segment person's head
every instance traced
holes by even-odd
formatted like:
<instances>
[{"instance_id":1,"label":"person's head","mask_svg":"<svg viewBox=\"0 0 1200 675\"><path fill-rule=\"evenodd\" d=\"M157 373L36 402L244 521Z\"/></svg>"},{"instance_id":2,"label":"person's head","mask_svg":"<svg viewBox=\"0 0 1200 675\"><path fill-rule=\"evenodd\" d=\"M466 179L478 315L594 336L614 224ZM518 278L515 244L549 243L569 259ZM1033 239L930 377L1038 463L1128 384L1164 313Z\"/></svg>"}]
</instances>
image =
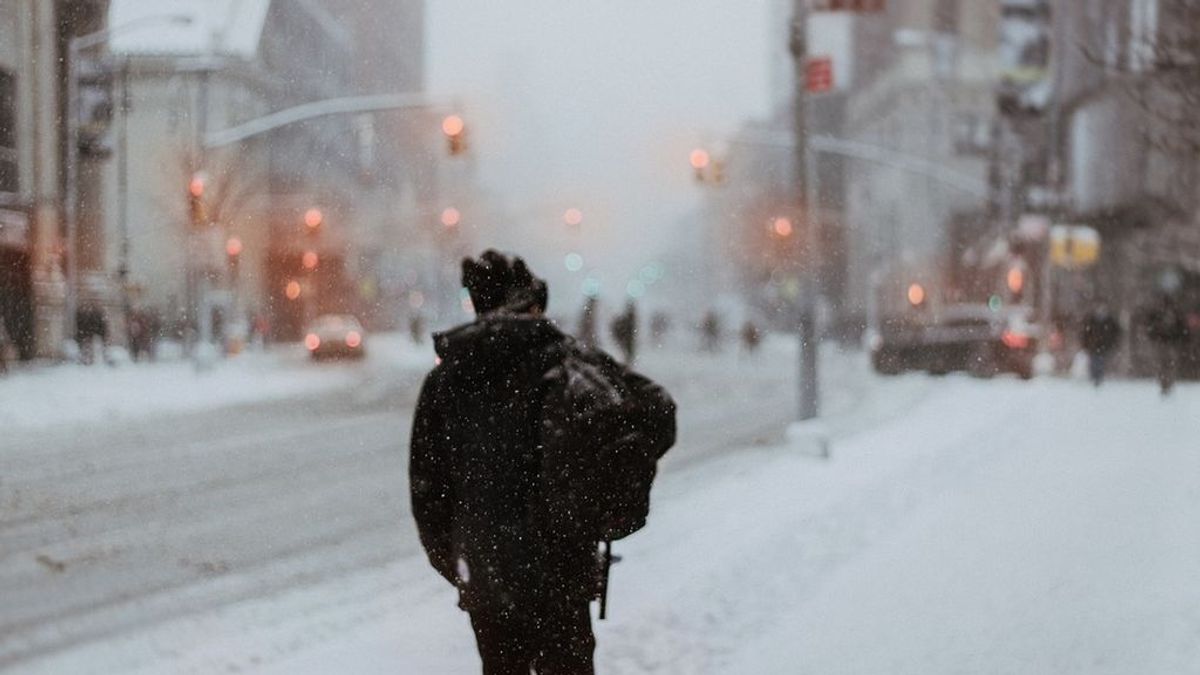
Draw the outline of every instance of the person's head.
<instances>
[{"instance_id":1,"label":"person's head","mask_svg":"<svg viewBox=\"0 0 1200 675\"><path fill-rule=\"evenodd\" d=\"M503 310L514 313L527 313L540 314L546 310L548 298L548 291L545 281L533 275L521 258L507 256L490 248L477 259L464 258L462 262L462 285L467 289L477 315Z\"/></svg>"}]
</instances>

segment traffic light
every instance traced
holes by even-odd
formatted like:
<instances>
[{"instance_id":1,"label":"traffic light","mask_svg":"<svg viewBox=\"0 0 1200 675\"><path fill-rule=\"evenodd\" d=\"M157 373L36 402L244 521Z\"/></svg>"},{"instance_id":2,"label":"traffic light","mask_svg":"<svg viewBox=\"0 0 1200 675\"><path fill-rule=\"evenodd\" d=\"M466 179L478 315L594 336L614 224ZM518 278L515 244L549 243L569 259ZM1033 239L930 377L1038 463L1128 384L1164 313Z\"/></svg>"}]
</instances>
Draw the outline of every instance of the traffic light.
<instances>
[{"instance_id":1,"label":"traffic light","mask_svg":"<svg viewBox=\"0 0 1200 675\"><path fill-rule=\"evenodd\" d=\"M448 145L448 151L451 156L459 156L467 151L466 129L464 120L459 115L451 115L444 118L442 125L442 130L447 139Z\"/></svg>"},{"instance_id":2,"label":"traffic light","mask_svg":"<svg viewBox=\"0 0 1200 675\"><path fill-rule=\"evenodd\" d=\"M907 299L911 306L915 308L920 308L925 305L926 297L926 291L922 285L918 283L912 283L907 290Z\"/></svg>"},{"instance_id":3,"label":"traffic light","mask_svg":"<svg viewBox=\"0 0 1200 675\"><path fill-rule=\"evenodd\" d=\"M204 196L206 185L205 178L202 173L194 173L190 180L187 191L189 216L192 225L196 227L207 225L208 221L204 201Z\"/></svg>"},{"instance_id":4,"label":"traffic light","mask_svg":"<svg viewBox=\"0 0 1200 675\"><path fill-rule=\"evenodd\" d=\"M794 226L790 218L784 217L778 217L772 220L771 230L777 237L784 238L790 237L794 231Z\"/></svg>"},{"instance_id":5,"label":"traffic light","mask_svg":"<svg viewBox=\"0 0 1200 675\"><path fill-rule=\"evenodd\" d=\"M705 150L701 148L697 148L691 152L689 159L690 163L694 170L694 175L696 182L701 183L706 182L706 170L710 164L711 160L710 154Z\"/></svg>"},{"instance_id":6,"label":"traffic light","mask_svg":"<svg viewBox=\"0 0 1200 675\"><path fill-rule=\"evenodd\" d=\"M231 273L235 278L238 273L239 269L240 256L243 250L243 244L239 237L234 236L229 238L226 242L225 249L228 267Z\"/></svg>"},{"instance_id":7,"label":"traffic light","mask_svg":"<svg viewBox=\"0 0 1200 675\"><path fill-rule=\"evenodd\" d=\"M304 215L304 225L309 233L315 234L324 222L322 210L314 207L307 210Z\"/></svg>"},{"instance_id":8,"label":"traffic light","mask_svg":"<svg viewBox=\"0 0 1200 675\"><path fill-rule=\"evenodd\" d=\"M448 207L442 211L440 220L444 227L448 229L453 228L460 224L461 220L461 214L459 210L453 207Z\"/></svg>"},{"instance_id":9,"label":"traffic light","mask_svg":"<svg viewBox=\"0 0 1200 675\"><path fill-rule=\"evenodd\" d=\"M1021 302L1025 285L1025 273L1021 266L1014 264L1008 271L1006 275L1006 284L1009 291L1011 301L1016 304Z\"/></svg>"}]
</instances>

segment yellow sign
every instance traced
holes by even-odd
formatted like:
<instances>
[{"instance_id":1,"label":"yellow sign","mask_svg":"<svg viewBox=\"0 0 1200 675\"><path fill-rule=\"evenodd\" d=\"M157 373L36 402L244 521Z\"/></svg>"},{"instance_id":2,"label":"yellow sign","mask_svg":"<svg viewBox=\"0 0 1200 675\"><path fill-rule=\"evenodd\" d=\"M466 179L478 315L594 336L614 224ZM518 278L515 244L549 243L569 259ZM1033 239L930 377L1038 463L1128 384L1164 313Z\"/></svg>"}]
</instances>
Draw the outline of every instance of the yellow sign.
<instances>
[{"instance_id":1,"label":"yellow sign","mask_svg":"<svg viewBox=\"0 0 1200 675\"><path fill-rule=\"evenodd\" d=\"M1067 269L1083 269L1089 267L1099 259L1101 248L1101 239L1099 233L1094 229L1086 226L1056 225L1050 228L1049 236L1051 261L1057 266Z\"/></svg>"}]
</instances>

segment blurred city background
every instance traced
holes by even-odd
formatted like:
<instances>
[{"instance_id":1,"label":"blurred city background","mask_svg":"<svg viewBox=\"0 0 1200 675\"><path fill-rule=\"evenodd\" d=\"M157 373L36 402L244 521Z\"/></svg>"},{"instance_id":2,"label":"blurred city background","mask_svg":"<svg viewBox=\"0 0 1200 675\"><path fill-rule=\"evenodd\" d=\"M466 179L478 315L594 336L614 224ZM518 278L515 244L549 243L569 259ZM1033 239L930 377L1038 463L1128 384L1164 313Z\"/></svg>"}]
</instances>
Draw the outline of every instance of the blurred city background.
<instances>
[{"instance_id":1,"label":"blurred city background","mask_svg":"<svg viewBox=\"0 0 1200 675\"><path fill-rule=\"evenodd\" d=\"M680 402L681 444L666 458L655 508L678 529L639 532L613 578L616 620L600 630L601 660L614 672L793 672L795 643L808 672L1192 672L1200 639L1189 565L1200 552L1196 445L1200 349L1200 0L505 0L3 0L0 4L0 473L0 668L24 672L209 672L229 669L328 672L332 663L361 672L470 672L463 620L423 564L407 508L405 450L416 387L435 359L429 334L472 319L459 261L491 247L519 254L550 283L550 317L582 340L599 343L666 384ZM750 590L744 559L712 552L714 537L761 561L780 543L798 563ZM890 616L871 649L851 643L858 625ZM896 582L869 599L836 575ZM1106 607L1085 601L1117 579L1129 586ZM349 635L376 621L396 638ZM774 646L746 655L758 627ZM980 591L1009 584L1028 590L1002 597ZM894 588L924 589L923 599L887 594Z\"/></svg>"}]
</instances>

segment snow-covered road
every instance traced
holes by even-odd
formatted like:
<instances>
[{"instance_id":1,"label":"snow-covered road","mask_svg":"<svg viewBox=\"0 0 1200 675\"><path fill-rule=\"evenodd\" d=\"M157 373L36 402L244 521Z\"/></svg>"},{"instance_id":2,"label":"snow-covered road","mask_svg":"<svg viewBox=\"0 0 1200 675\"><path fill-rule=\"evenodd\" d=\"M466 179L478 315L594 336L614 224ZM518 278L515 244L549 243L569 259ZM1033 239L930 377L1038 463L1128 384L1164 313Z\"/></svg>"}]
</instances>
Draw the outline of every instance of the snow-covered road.
<instances>
[{"instance_id":1,"label":"snow-covered road","mask_svg":"<svg viewBox=\"0 0 1200 675\"><path fill-rule=\"evenodd\" d=\"M121 412L107 423L95 423L91 414L75 416L69 425L29 424L4 436L0 496L0 666L35 672L161 672L185 667L214 635L247 640L247 650L219 654L220 668L276 644L288 656L297 642L310 640L312 626L294 627L289 596L333 598L332 608L312 615L324 622L360 622L370 606L345 601L359 582L360 598L372 598L391 587L397 565L425 571L408 508L405 450L412 404L424 367L384 354L365 364L308 364L289 360L258 372L257 398L233 396L223 408L210 383L176 395L171 405L144 411L114 401L108 408ZM713 357L690 354L647 354L646 368L669 385L683 403L681 446L667 470L778 436L792 409L788 371L778 366L792 359L787 343L772 346L760 359L738 365L731 354ZM151 380L158 386L196 387L193 373L117 370L119 378ZM113 384L80 382L69 391L88 411L103 410ZM271 378L311 383L301 398L288 398ZM36 388L39 410L52 402L53 390ZM211 672L212 663L201 660L195 670ZM181 413L179 401L191 401L194 410ZM216 376L245 382L232 372Z\"/></svg>"},{"instance_id":2,"label":"snow-covered road","mask_svg":"<svg viewBox=\"0 0 1200 675\"><path fill-rule=\"evenodd\" d=\"M1200 556L1200 386L1187 385L1163 401L1149 382L1114 382L1097 391L1077 381L870 376L861 357L831 355L825 366L827 425L834 435L833 458L824 461L782 441L780 431L793 410L793 351L779 342L753 363L691 355L646 355L645 370L669 384L681 403L681 438L656 485L651 524L616 547L625 559L613 570L609 621L597 624L599 673L716 673L1200 673L1200 587L1194 571ZM469 626L449 589L420 556L407 510L403 446L417 373L395 372L393 385L363 396L339 393L95 430L85 437L47 432L6 457L0 542L0 662L24 673L471 673L479 670Z\"/></svg>"},{"instance_id":3,"label":"snow-covered road","mask_svg":"<svg viewBox=\"0 0 1200 675\"><path fill-rule=\"evenodd\" d=\"M784 446L762 447L720 457L665 476L656 490L654 518L648 528L618 546L625 559L613 572L609 621L598 624L598 671L619 674L761 673L765 674L1030 673L1170 674L1200 672L1200 588L1195 571L1200 543L1200 388L1189 385L1164 402L1149 383L1113 383L1098 392L1079 382L943 379L929 395L913 396L932 380L917 376L875 382L873 403L859 409L875 425L842 425L831 462L823 462ZM265 669L272 673L473 673L478 667L466 618L454 608L452 593L428 573L399 566L388 594L376 599L374 620ZM889 416L888 402L908 397L913 403L902 416Z\"/></svg>"}]
</instances>

